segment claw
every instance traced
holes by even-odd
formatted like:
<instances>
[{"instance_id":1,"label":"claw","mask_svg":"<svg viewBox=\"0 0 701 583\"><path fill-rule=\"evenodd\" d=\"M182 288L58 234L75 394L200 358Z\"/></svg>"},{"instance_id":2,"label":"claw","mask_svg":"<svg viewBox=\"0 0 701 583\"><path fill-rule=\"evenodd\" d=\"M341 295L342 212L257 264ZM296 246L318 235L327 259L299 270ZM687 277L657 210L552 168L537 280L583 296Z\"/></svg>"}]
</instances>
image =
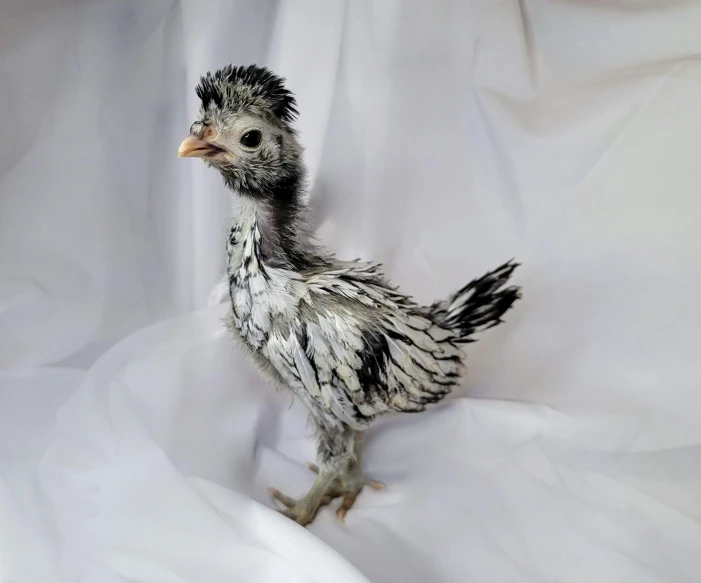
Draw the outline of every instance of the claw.
<instances>
[{"instance_id":1,"label":"claw","mask_svg":"<svg viewBox=\"0 0 701 583\"><path fill-rule=\"evenodd\" d=\"M361 488L356 489L358 490L351 491L344 494L341 504L337 511L337 516L340 521L344 522L347 511L351 509L359 493Z\"/></svg>"},{"instance_id":2,"label":"claw","mask_svg":"<svg viewBox=\"0 0 701 583\"><path fill-rule=\"evenodd\" d=\"M308 468L310 470L313 472L318 474L319 472L319 467L315 464L310 462L306 462L305 464Z\"/></svg>"}]
</instances>

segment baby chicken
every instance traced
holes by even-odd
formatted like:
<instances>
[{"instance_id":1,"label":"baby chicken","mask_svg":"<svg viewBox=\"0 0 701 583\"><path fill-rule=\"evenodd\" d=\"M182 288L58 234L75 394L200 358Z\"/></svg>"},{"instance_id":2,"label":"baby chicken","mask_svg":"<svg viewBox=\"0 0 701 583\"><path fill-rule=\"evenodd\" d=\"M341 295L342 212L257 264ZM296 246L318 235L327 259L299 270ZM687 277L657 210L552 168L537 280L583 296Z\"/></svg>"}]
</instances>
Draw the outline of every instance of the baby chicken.
<instances>
[{"instance_id":1,"label":"baby chicken","mask_svg":"<svg viewBox=\"0 0 701 583\"><path fill-rule=\"evenodd\" d=\"M422 306L390 285L377 264L341 260L315 243L306 225L307 205L302 151L293 124L297 114L295 99L279 77L264 67L231 65L202 77L196 91L202 105L199 114L179 148L179 157L198 157L220 172L225 183L240 200L228 241L228 276L232 311L230 329L264 374L279 386L288 388L307 406L317 440L318 465L308 464L318 474L312 488L299 500L271 488L272 495L287 507L282 513L304 526L313 520L320 506L337 497L343 498L337 515L342 520L365 484L380 490L385 486L364 476L360 465L362 436L375 418L389 412L420 412L443 398L461 379L464 356L461 345L473 341L475 333L496 325L519 296L519 288L506 284L517 265L510 261L430 306Z\"/></svg>"}]
</instances>

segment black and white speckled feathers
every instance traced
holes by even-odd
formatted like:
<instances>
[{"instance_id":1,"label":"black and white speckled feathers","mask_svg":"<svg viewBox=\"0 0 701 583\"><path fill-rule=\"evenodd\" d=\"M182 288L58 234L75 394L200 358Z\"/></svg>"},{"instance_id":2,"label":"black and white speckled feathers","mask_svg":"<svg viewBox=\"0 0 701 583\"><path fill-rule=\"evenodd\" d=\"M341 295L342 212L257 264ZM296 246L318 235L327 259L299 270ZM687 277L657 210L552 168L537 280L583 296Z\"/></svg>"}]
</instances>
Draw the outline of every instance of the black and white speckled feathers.
<instances>
[{"instance_id":1,"label":"black and white speckled feathers","mask_svg":"<svg viewBox=\"0 0 701 583\"><path fill-rule=\"evenodd\" d=\"M218 143L229 148L246 128L254 126L263 133L261 148L252 152L238 150L227 161L211 163L219 169L228 185L239 193L235 217L228 243L228 272L232 308L231 329L261 368L274 381L291 389L308 407L316 427L331 441L332 432L345 435L346 429L363 430L378 415L389 411L417 412L442 399L459 381L463 370L462 344L472 340L476 332L497 324L519 296L518 288L506 285L517 264L508 263L469 284L445 300L424 308L390 285L376 264L340 260L323 250L312 240L305 225L306 207L301 149L290 123L296 112L293 98L280 79L265 69L254 67L229 67L204 77L197 89L202 101L201 121L216 126Z\"/></svg>"},{"instance_id":2,"label":"black and white speckled feathers","mask_svg":"<svg viewBox=\"0 0 701 583\"><path fill-rule=\"evenodd\" d=\"M202 77L195 91L202 102L202 107L205 111L213 105L221 110L225 109L234 114L254 108L287 124L293 122L298 113L294 96L284 87L284 80L265 68L254 65L244 66L228 65L214 73L208 73Z\"/></svg>"}]
</instances>

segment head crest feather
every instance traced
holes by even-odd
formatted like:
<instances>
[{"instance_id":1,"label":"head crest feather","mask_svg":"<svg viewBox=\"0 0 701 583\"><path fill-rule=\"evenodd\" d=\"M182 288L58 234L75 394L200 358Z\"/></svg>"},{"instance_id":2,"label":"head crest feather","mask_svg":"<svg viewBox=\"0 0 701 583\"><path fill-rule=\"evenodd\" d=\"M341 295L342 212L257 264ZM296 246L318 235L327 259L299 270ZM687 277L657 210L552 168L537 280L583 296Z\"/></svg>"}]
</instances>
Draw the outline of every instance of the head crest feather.
<instances>
[{"instance_id":1,"label":"head crest feather","mask_svg":"<svg viewBox=\"0 0 701 583\"><path fill-rule=\"evenodd\" d=\"M208 110L213 104L220 109L227 109L233 111L239 111L251 106L262 107L269 110L272 114L285 123L292 123L298 115L297 105L293 94L285 88L283 79L264 67L255 65L243 66L228 65L213 73L208 73L201 77L200 81L196 88L196 93L202 102L203 109Z\"/></svg>"}]
</instances>

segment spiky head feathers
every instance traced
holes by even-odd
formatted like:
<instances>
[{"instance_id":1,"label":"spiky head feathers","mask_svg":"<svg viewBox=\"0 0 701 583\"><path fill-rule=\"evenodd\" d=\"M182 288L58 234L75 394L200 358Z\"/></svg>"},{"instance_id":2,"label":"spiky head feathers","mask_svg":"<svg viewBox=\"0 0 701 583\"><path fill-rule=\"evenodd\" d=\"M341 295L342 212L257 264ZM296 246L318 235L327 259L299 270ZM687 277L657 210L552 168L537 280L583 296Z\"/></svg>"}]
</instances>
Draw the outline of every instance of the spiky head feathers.
<instances>
[{"instance_id":1,"label":"spiky head feathers","mask_svg":"<svg viewBox=\"0 0 701 583\"><path fill-rule=\"evenodd\" d=\"M304 183L304 169L302 157L302 148L292 123L298 114L294 96L285 88L283 79L264 67L227 65L218 71L204 75L195 89L201 103L199 115L190 128L190 133L182 142L178 152L180 156L201 158L206 164L219 170L226 184L236 192L273 204L296 204Z\"/></svg>"},{"instance_id":2,"label":"spiky head feathers","mask_svg":"<svg viewBox=\"0 0 701 583\"><path fill-rule=\"evenodd\" d=\"M255 65L245 66L228 65L217 71L202 76L196 88L196 92L202 103L202 109L206 112L214 106L220 110L235 114L249 112L256 115L275 118L286 125L291 124L297 117L296 101L292 93L285 88L283 79L264 67Z\"/></svg>"}]
</instances>

